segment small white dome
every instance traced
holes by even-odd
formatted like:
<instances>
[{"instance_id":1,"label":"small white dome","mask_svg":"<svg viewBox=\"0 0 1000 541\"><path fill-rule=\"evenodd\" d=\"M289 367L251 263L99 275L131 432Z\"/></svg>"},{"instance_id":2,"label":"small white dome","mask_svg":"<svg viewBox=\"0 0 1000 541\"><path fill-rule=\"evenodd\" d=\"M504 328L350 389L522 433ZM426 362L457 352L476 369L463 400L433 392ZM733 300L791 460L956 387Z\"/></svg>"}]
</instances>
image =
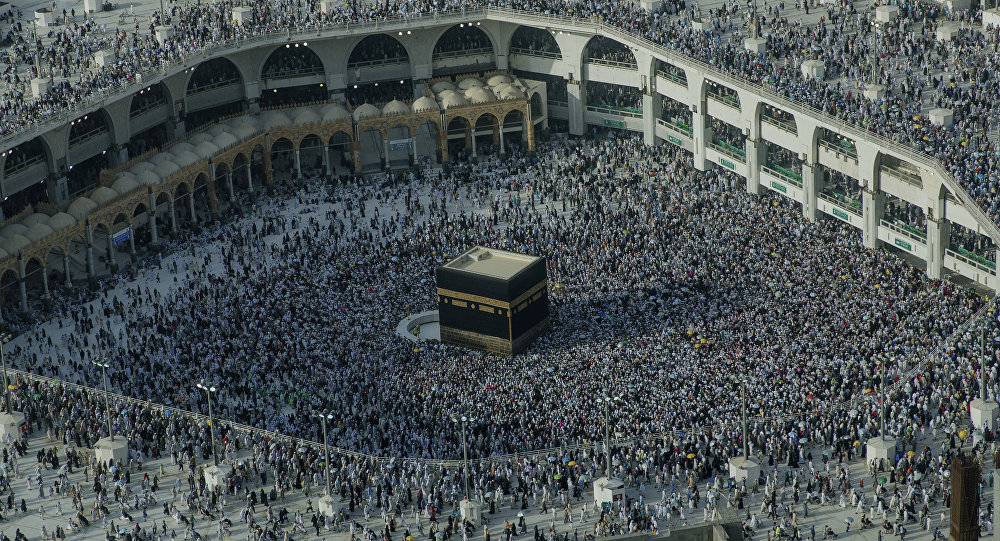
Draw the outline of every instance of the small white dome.
<instances>
[{"instance_id":1,"label":"small white dome","mask_svg":"<svg viewBox=\"0 0 1000 541\"><path fill-rule=\"evenodd\" d=\"M147 170L140 173L137 177L139 182L148 186L155 186L160 184L161 178L156 172L151 170Z\"/></svg>"},{"instance_id":2,"label":"small white dome","mask_svg":"<svg viewBox=\"0 0 1000 541\"><path fill-rule=\"evenodd\" d=\"M351 119L351 115L343 105L339 103L333 103L325 106L321 109L323 122L336 122Z\"/></svg>"},{"instance_id":3,"label":"small white dome","mask_svg":"<svg viewBox=\"0 0 1000 541\"><path fill-rule=\"evenodd\" d=\"M513 81L508 75L502 74L498 74L491 77L486 81L489 86L496 86L502 84L509 84Z\"/></svg>"},{"instance_id":4,"label":"small white dome","mask_svg":"<svg viewBox=\"0 0 1000 541\"><path fill-rule=\"evenodd\" d=\"M172 162L164 162L157 166L154 171L158 174L161 179L164 179L175 172L179 171L179 167L176 163Z\"/></svg>"},{"instance_id":5,"label":"small white dome","mask_svg":"<svg viewBox=\"0 0 1000 541\"><path fill-rule=\"evenodd\" d=\"M69 227L75 226L77 222L72 216L64 212L60 212L50 217L48 224L49 227L56 231Z\"/></svg>"},{"instance_id":6,"label":"small white dome","mask_svg":"<svg viewBox=\"0 0 1000 541\"><path fill-rule=\"evenodd\" d=\"M139 187L141 185L137 181L132 178L120 177L110 186L112 190L119 194L124 194Z\"/></svg>"},{"instance_id":7,"label":"small white dome","mask_svg":"<svg viewBox=\"0 0 1000 541\"><path fill-rule=\"evenodd\" d=\"M368 118L378 118L381 114L380 110L374 105L368 103L361 105L354 110L353 115L354 120L356 121Z\"/></svg>"},{"instance_id":8,"label":"small white dome","mask_svg":"<svg viewBox=\"0 0 1000 541\"><path fill-rule=\"evenodd\" d=\"M397 115L410 113L410 109L408 105L401 101L394 99L383 107L382 111L383 115Z\"/></svg>"},{"instance_id":9,"label":"small white dome","mask_svg":"<svg viewBox=\"0 0 1000 541\"><path fill-rule=\"evenodd\" d=\"M467 97L470 103L477 104L489 103L497 100L491 91L489 91L484 88L480 87L478 88L474 88L467 91Z\"/></svg>"},{"instance_id":10,"label":"small white dome","mask_svg":"<svg viewBox=\"0 0 1000 541\"><path fill-rule=\"evenodd\" d=\"M321 118L314 109L310 107L306 107L299 110L294 117L294 124L299 125L318 124L321 120Z\"/></svg>"},{"instance_id":11,"label":"small white dome","mask_svg":"<svg viewBox=\"0 0 1000 541\"><path fill-rule=\"evenodd\" d=\"M196 148L194 152L204 158L208 158L214 155L219 149L216 145L209 141L201 141Z\"/></svg>"},{"instance_id":12,"label":"small white dome","mask_svg":"<svg viewBox=\"0 0 1000 541\"><path fill-rule=\"evenodd\" d=\"M25 235L25 237L29 239L33 242L37 242L54 233L53 229L47 225L42 223L38 223L31 227Z\"/></svg>"},{"instance_id":13,"label":"small white dome","mask_svg":"<svg viewBox=\"0 0 1000 541\"><path fill-rule=\"evenodd\" d=\"M437 103L432 99L424 95L413 102L412 109L414 113L435 112L440 109Z\"/></svg>"},{"instance_id":14,"label":"small white dome","mask_svg":"<svg viewBox=\"0 0 1000 541\"><path fill-rule=\"evenodd\" d=\"M221 150L228 146L237 142L238 142L237 138L233 135L229 133L223 133L215 138L214 142Z\"/></svg>"},{"instance_id":15,"label":"small white dome","mask_svg":"<svg viewBox=\"0 0 1000 541\"><path fill-rule=\"evenodd\" d=\"M188 139L189 142L196 145L206 141L212 141L214 138L207 133L203 132L195 135Z\"/></svg>"},{"instance_id":16,"label":"small white dome","mask_svg":"<svg viewBox=\"0 0 1000 541\"><path fill-rule=\"evenodd\" d=\"M101 186L96 189L87 196L87 197L99 205L102 205L118 197L119 193L110 188Z\"/></svg>"},{"instance_id":17,"label":"small white dome","mask_svg":"<svg viewBox=\"0 0 1000 541\"><path fill-rule=\"evenodd\" d=\"M180 142L170 147L169 151L175 155L179 152L184 151L192 151L193 153L195 146L188 142Z\"/></svg>"},{"instance_id":18,"label":"small white dome","mask_svg":"<svg viewBox=\"0 0 1000 541\"><path fill-rule=\"evenodd\" d=\"M26 236L19 234L13 234L0 242L0 248L10 254L16 254L23 248L31 244L31 241Z\"/></svg>"},{"instance_id":19,"label":"small white dome","mask_svg":"<svg viewBox=\"0 0 1000 541\"><path fill-rule=\"evenodd\" d=\"M168 161L173 161L175 158L173 154L168 152L159 152L149 157L148 161L155 166L154 167Z\"/></svg>"},{"instance_id":20,"label":"small white dome","mask_svg":"<svg viewBox=\"0 0 1000 541\"><path fill-rule=\"evenodd\" d=\"M200 159L198 155L188 150L184 150L179 152L174 152L175 157L175 161L178 166L182 168L190 165L196 162Z\"/></svg>"},{"instance_id":21,"label":"small white dome","mask_svg":"<svg viewBox=\"0 0 1000 541\"><path fill-rule=\"evenodd\" d=\"M510 86L503 90L498 97L501 99L521 99L525 97L524 93L519 89L513 86Z\"/></svg>"},{"instance_id":22,"label":"small white dome","mask_svg":"<svg viewBox=\"0 0 1000 541\"><path fill-rule=\"evenodd\" d=\"M484 86L483 82L476 78L471 77L464 79L458 84L458 88L462 90L467 90L471 88Z\"/></svg>"},{"instance_id":23,"label":"small white dome","mask_svg":"<svg viewBox=\"0 0 1000 541\"><path fill-rule=\"evenodd\" d=\"M438 94L446 90L455 90L455 85L448 81L439 81L432 84L431 87L432 91L436 94Z\"/></svg>"},{"instance_id":24,"label":"small white dome","mask_svg":"<svg viewBox=\"0 0 1000 541\"><path fill-rule=\"evenodd\" d=\"M39 223L48 224L49 216L43 213L37 212L28 216L20 221L19 223L29 228Z\"/></svg>"},{"instance_id":25,"label":"small white dome","mask_svg":"<svg viewBox=\"0 0 1000 541\"><path fill-rule=\"evenodd\" d=\"M224 133L228 133L231 127L224 123L222 124L214 125L207 130L207 133L211 135L216 137Z\"/></svg>"},{"instance_id":26,"label":"small white dome","mask_svg":"<svg viewBox=\"0 0 1000 541\"><path fill-rule=\"evenodd\" d=\"M269 111L262 116L262 126L264 130L269 130L278 127L288 126L292 124L291 120L283 111Z\"/></svg>"},{"instance_id":27,"label":"small white dome","mask_svg":"<svg viewBox=\"0 0 1000 541\"><path fill-rule=\"evenodd\" d=\"M20 223L14 223L6 226L0 229L0 237L5 237L10 236L16 234L23 234L27 232L29 228L25 225Z\"/></svg>"},{"instance_id":28,"label":"small white dome","mask_svg":"<svg viewBox=\"0 0 1000 541\"><path fill-rule=\"evenodd\" d=\"M150 171L155 169L155 165L151 162L147 161L143 161L135 164L129 168L129 171L136 175L137 177L141 175L139 174L144 171Z\"/></svg>"},{"instance_id":29,"label":"small white dome","mask_svg":"<svg viewBox=\"0 0 1000 541\"><path fill-rule=\"evenodd\" d=\"M259 129L255 127L247 124L241 124L234 128L232 134L239 139L245 139L255 134Z\"/></svg>"},{"instance_id":30,"label":"small white dome","mask_svg":"<svg viewBox=\"0 0 1000 541\"><path fill-rule=\"evenodd\" d=\"M450 95L442 100L442 105L444 109L448 109L454 107L468 105L468 101L462 96L459 94L455 93Z\"/></svg>"}]
</instances>

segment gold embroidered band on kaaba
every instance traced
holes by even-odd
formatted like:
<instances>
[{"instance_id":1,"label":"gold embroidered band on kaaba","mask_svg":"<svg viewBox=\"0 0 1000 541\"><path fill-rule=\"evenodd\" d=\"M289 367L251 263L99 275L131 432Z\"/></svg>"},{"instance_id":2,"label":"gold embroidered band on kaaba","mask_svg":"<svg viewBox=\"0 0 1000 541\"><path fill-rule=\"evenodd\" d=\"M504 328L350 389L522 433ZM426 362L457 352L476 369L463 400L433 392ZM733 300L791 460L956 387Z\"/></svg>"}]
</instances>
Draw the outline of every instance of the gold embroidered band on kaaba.
<instances>
[{"instance_id":1,"label":"gold embroidered band on kaaba","mask_svg":"<svg viewBox=\"0 0 1000 541\"><path fill-rule=\"evenodd\" d=\"M509 310L511 306L516 306L536 293L538 293L545 288L547 284L547 280L543 280L519 296L510 303L486 297L440 288L436 291L440 296L488 305Z\"/></svg>"}]
</instances>

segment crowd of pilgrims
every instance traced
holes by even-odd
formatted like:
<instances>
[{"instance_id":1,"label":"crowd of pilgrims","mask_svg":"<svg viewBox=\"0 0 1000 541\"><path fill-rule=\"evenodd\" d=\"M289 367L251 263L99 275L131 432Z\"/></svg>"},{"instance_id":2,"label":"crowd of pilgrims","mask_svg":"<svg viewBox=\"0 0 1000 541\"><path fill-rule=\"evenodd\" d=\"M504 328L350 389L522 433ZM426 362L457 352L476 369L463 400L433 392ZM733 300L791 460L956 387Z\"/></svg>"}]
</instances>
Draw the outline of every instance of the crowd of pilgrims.
<instances>
[{"instance_id":1,"label":"crowd of pilgrims","mask_svg":"<svg viewBox=\"0 0 1000 541\"><path fill-rule=\"evenodd\" d=\"M242 521L266 536L310 521L259 505L323 483L322 447L288 437L321 441L316 412L332 413L330 469L339 515L311 520L314 528L343 527L366 539L428 535L433 540L479 532L480 526L445 519L463 495L461 432L452 415L476 417L467 429L473 497L490 513L506 506L551 515L548 528L533 531L535 541L569 541L569 531L556 524L578 513L586 536L659 529L707 520L735 507L748 531L775 528L805 539L810 506L851 505L886 532L942 526L951 457L964 445L967 404L979 387L979 331L984 328L989 381L997 381L998 319L974 292L931 279L884 250L865 250L856 232L835 221L805 222L797 205L776 195L748 195L741 179L723 170L696 172L690 157L669 146L647 147L637 137L614 136L540 143L537 157L521 154L405 175L289 181L271 194L237 201L238 219L210 226L187 245L87 304L76 306L20 336L7 353L9 366L62 379L57 384L20 374L12 391L14 408L25 413L31 427L71 446L86 448L108 432L102 393L87 387L101 380L91 360L106 357L111 391L151 402L115 397L110 420L117 437L128 439L134 463L168 456L191 477L165 515L187 528L220 520L213 510L229 501ZM414 344L393 334L400 318L435 306L433 268L474 243L544 255L560 294L551 293L552 327L524 354L508 359L429 342ZM860 483L848 470L866 438L880 431L874 396L884 383L888 390L886 431L903 444L896 460L874 468ZM73 500L77 523L109 515L101 506L136 512L157 483L155 474L128 491L101 485ZM605 511L577 500L605 469L604 408L596 398L615 398L609 412L614 473L632 490L629 499ZM220 457L237 468L221 494L208 492L198 466L211 459L209 426L186 411L207 413L206 395L192 384L203 379L220 387L213 397ZM764 465L760 479L727 480L727 459L741 453L741 383L746 385L752 422L747 444ZM529 532L513 522L504 529L504 539ZM992 507L982 508L983 524L992 518ZM0 513L18 510L0 499ZM501 536L497 523L483 533ZM994 439L987 431L978 452Z\"/></svg>"},{"instance_id":2,"label":"crowd of pilgrims","mask_svg":"<svg viewBox=\"0 0 1000 541\"><path fill-rule=\"evenodd\" d=\"M795 101L803 102L836 117L933 155L962 183L993 218L1000 209L996 163L998 150L988 136L1000 116L995 99L1000 28L973 28L981 19L980 9L951 11L919 3L902 4L896 21L875 27L874 7L841 0L820 6L813 0L786 6L783 1L759 4L752 10L737 0L704 12L694 3L670 0L652 13L630 2L608 3L562 0L480 0L476 2L412 0L358 6L354 3L323 12L317 0L256 0L240 4L253 10L253 17L235 24L230 1L173 4L142 19L126 10L115 28L99 25L85 14L63 13L63 25L33 36L20 9L11 6L0 21L8 30L3 57L9 66L2 74L7 84L0 98L0 132L10 133L87 100L100 92L142 80L143 74L225 40L290 29L419 17L452 9L488 6L567 16L594 17L663 46L707 62L731 74L765 86ZM798 66L811 57L823 60L829 77L825 81L803 79ZM769 42L764 54L744 50L742 39L753 22ZM953 127L939 127L930 122L927 113L933 107L952 108L956 119ZM53 88L37 99L27 89L31 77L55 77ZM886 87L888 94L884 101L869 101L861 96L860 89L875 82ZM936 41L935 30L944 22L961 27L955 40ZM153 26L172 23L175 34L162 46L153 36ZM115 50L117 60L105 66L96 65L92 54L103 49ZM802 9L826 10L817 23L801 22ZM618 57L621 52L594 44L597 57ZM707 31L694 30L692 21L699 18L709 22ZM40 56L41 74L36 71L35 56Z\"/></svg>"}]
</instances>

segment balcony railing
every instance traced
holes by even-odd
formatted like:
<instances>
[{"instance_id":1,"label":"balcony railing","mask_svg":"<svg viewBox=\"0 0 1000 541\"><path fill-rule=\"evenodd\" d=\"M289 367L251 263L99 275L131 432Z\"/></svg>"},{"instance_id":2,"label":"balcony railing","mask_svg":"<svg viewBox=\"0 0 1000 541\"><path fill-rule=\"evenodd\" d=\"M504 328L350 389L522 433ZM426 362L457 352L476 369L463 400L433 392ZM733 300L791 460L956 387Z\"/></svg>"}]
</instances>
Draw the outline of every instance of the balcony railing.
<instances>
[{"instance_id":1,"label":"balcony railing","mask_svg":"<svg viewBox=\"0 0 1000 541\"><path fill-rule=\"evenodd\" d=\"M737 96L733 94L724 94L720 92L709 90L707 93L707 97L722 104L740 111L740 104Z\"/></svg>"},{"instance_id":2,"label":"balcony railing","mask_svg":"<svg viewBox=\"0 0 1000 541\"><path fill-rule=\"evenodd\" d=\"M134 118L152 110L153 110L166 104L166 100L162 97L154 101L146 104L134 110L130 111L130 118Z\"/></svg>"},{"instance_id":3,"label":"balcony railing","mask_svg":"<svg viewBox=\"0 0 1000 541\"><path fill-rule=\"evenodd\" d=\"M918 173L913 172L889 166L882 165L879 170L884 174L885 174L895 177L902 181L918 187L922 187L922 181Z\"/></svg>"},{"instance_id":4,"label":"balcony railing","mask_svg":"<svg viewBox=\"0 0 1000 541\"><path fill-rule=\"evenodd\" d=\"M587 58L586 61L589 64L603 65L622 69L637 70L638 68L636 63L632 62L626 62L596 58Z\"/></svg>"},{"instance_id":5,"label":"balcony railing","mask_svg":"<svg viewBox=\"0 0 1000 541\"><path fill-rule=\"evenodd\" d=\"M772 164L762 165L760 171L765 172L801 189L802 187L802 179L801 175L796 173L781 166Z\"/></svg>"},{"instance_id":6,"label":"balcony railing","mask_svg":"<svg viewBox=\"0 0 1000 541\"><path fill-rule=\"evenodd\" d=\"M797 135L797 126L794 120L784 120L769 116L765 114L761 118L762 122L772 125L784 131Z\"/></svg>"},{"instance_id":7,"label":"balcony railing","mask_svg":"<svg viewBox=\"0 0 1000 541\"><path fill-rule=\"evenodd\" d=\"M11 177L25 170L34 165L45 161L45 156L41 154L36 154L22 162L5 169L4 176L7 177Z\"/></svg>"},{"instance_id":8,"label":"balcony railing","mask_svg":"<svg viewBox=\"0 0 1000 541\"><path fill-rule=\"evenodd\" d=\"M262 80L284 79L315 76L323 74L323 68L320 66L311 66L295 69L287 69L270 72L262 75Z\"/></svg>"},{"instance_id":9,"label":"balcony railing","mask_svg":"<svg viewBox=\"0 0 1000 541\"><path fill-rule=\"evenodd\" d=\"M657 123L669 130L689 138L693 137L693 128L685 123L676 120L670 121L672 120L657 119Z\"/></svg>"},{"instance_id":10,"label":"balcony railing","mask_svg":"<svg viewBox=\"0 0 1000 541\"><path fill-rule=\"evenodd\" d=\"M675 72L671 71L657 70L657 75L662 77L675 83L687 88L688 82L686 76L683 72Z\"/></svg>"},{"instance_id":11,"label":"balcony railing","mask_svg":"<svg viewBox=\"0 0 1000 541\"><path fill-rule=\"evenodd\" d=\"M890 221L882 219L880 224L892 230L897 233L922 244L926 244L926 232L918 229L903 222L893 219L895 221Z\"/></svg>"},{"instance_id":12,"label":"balcony railing","mask_svg":"<svg viewBox=\"0 0 1000 541\"><path fill-rule=\"evenodd\" d=\"M831 203L837 205L858 216L863 216L863 205L861 201L853 199L837 192L823 192L818 195L818 197Z\"/></svg>"},{"instance_id":13,"label":"balcony railing","mask_svg":"<svg viewBox=\"0 0 1000 541\"><path fill-rule=\"evenodd\" d=\"M194 89L189 90L187 93L188 96L192 96L206 92L209 92L220 88L239 84L241 82L237 77L232 79L227 79L210 83L205 85L200 85Z\"/></svg>"},{"instance_id":14,"label":"balcony railing","mask_svg":"<svg viewBox=\"0 0 1000 541\"><path fill-rule=\"evenodd\" d=\"M819 139L819 145L835 153L845 155L857 162L858 158L857 153L857 149L847 139L841 139L839 144L825 139Z\"/></svg>"},{"instance_id":15,"label":"balcony railing","mask_svg":"<svg viewBox=\"0 0 1000 541\"><path fill-rule=\"evenodd\" d=\"M81 144L95 137L108 133L109 129L105 126L102 126L83 133L76 135L69 140L69 146Z\"/></svg>"},{"instance_id":16,"label":"balcony railing","mask_svg":"<svg viewBox=\"0 0 1000 541\"><path fill-rule=\"evenodd\" d=\"M491 48L477 48L475 49L469 49L453 51L439 52L435 52L432 56L432 60L441 60L449 58L467 57L471 56L492 55L494 50Z\"/></svg>"},{"instance_id":17,"label":"balcony railing","mask_svg":"<svg viewBox=\"0 0 1000 541\"><path fill-rule=\"evenodd\" d=\"M561 59L561 53L554 51L547 51L516 47L511 46L510 51L510 55L520 55L559 60Z\"/></svg>"},{"instance_id":18,"label":"balcony railing","mask_svg":"<svg viewBox=\"0 0 1000 541\"><path fill-rule=\"evenodd\" d=\"M393 57L391 58L371 60L352 62L347 65L348 69L352 69L366 67L385 66L403 64L410 62L407 57Z\"/></svg>"},{"instance_id":19,"label":"balcony railing","mask_svg":"<svg viewBox=\"0 0 1000 541\"><path fill-rule=\"evenodd\" d=\"M619 107L600 105L588 105L586 109L587 111L611 115L634 118L641 118L644 112L640 109L623 107Z\"/></svg>"},{"instance_id":20,"label":"balcony railing","mask_svg":"<svg viewBox=\"0 0 1000 541\"><path fill-rule=\"evenodd\" d=\"M990 273L994 273L996 269L996 263L987 259L984 257L960 247L953 247L946 250L947 254L965 263L973 266L983 271Z\"/></svg>"},{"instance_id":21,"label":"balcony railing","mask_svg":"<svg viewBox=\"0 0 1000 541\"><path fill-rule=\"evenodd\" d=\"M716 141L714 142L709 142L707 146L721 153L737 160L745 164L746 162L746 151L723 141Z\"/></svg>"}]
</instances>

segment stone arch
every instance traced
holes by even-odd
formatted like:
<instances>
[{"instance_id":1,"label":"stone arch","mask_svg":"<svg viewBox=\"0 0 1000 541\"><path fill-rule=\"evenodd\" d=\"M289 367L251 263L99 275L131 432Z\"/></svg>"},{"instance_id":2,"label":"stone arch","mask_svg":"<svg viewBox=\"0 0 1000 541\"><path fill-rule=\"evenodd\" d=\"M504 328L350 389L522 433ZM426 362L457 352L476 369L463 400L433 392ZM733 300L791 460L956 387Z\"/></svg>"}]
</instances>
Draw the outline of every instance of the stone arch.
<instances>
[{"instance_id":1,"label":"stone arch","mask_svg":"<svg viewBox=\"0 0 1000 541\"><path fill-rule=\"evenodd\" d=\"M243 87L245 82L239 68L230 60L224 57L217 57L201 63L190 71L185 82L185 95L188 96L219 82L235 79Z\"/></svg>"},{"instance_id":2,"label":"stone arch","mask_svg":"<svg viewBox=\"0 0 1000 541\"><path fill-rule=\"evenodd\" d=\"M324 151L324 143L321 137L315 134L309 133L300 138L298 145L300 165L303 174L314 174L323 172L325 168L324 165L325 156Z\"/></svg>"},{"instance_id":3,"label":"stone arch","mask_svg":"<svg viewBox=\"0 0 1000 541\"><path fill-rule=\"evenodd\" d=\"M445 53L489 47L495 56L498 49L497 45L488 28L482 26L477 22L455 24L442 32L437 38L432 52L432 56ZM462 47L461 43L471 43L472 47ZM455 43L460 44L455 47Z\"/></svg>"},{"instance_id":4,"label":"stone arch","mask_svg":"<svg viewBox=\"0 0 1000 541\"><path fill-rule=\"evenodd\" d=\"M353 171L352 161L353 139L352 134L345 130L336 130L330 137L326 143L329 149L330 163L331 170L336 174L338 170Z\"/></svg>"},{"instance_id":5,"label":"stone arch","mask_svg":"<svg viewBox=\"0 0 1000 541\"><path fill-rule=\"evenodd\" d=\"M280 137L272 142L268 151L270 155L271 168L275 178L283 178L283 174L294 174L294 159L295 143L291 140L285 137Z\"/></svg>"},{"instance_id":6,"label":"stone arch","mask_svg":"<svg viewBox=\"0 0 1000 541\"><path fill-rule=\"evenodd\" d=\"M103 107L71 121L70 128L67 132L67 148L71 147L76 139L83 137L97 129L106 129L114 142L115 134L113 122L110 115Z\"/></svg>"},{"instance_id":7,"label":"stone arch","mask_svg":"<svg viewBox=\"0 0 1000 541\"><path fill-rule=\"evenodd\" d=\"M625 44L613 39L600 35L595 35L589 40L583 50L583 62L588 62L594 60L626 63L634 66L638 65L636 57L633 51Z\"/></svg>"},{"instance_id":8,"label":"stone arch","mask_svg":"<svg viewBox=\"0 0 1000 541\"><path fill-rule=\"evenodd\" d=\"M446 130L446 137L449 157L456 158L464 151L471 148L471 123L468 118L461 116L456 116L449 118Z\"/></svg>"},{"instance_id":9,"label":"stone arch","mask_svg":"<svg viewBox=\"0 0 1000 541\"><path fill-rule=\"evenodd\" d=\"M417 124L413 135L414 139L414 156L418 161L422 155L433 161L440 161L442 157L440 145L441 144L440 129L438 122L428 119Z\"/></svg>"},{"instance_id":10,"label":"stone arch","mask_svg":"<svg viewBox=\"0 0 1000 541\"><path fill-rule=\"evenodd\" d=\"M412 138L415 131L411 125L401 122L388 127L386 134L386 138L389 142L389 146L386 150L386 160L389 167L408 166L412 164ZM410 139L409 145L399 149L399 145L394 145L393 141L398 141L402 139Z\"/></svg>"},{"instance_id":11,"label":"stone arch","mask_svg":"<svg viewBox=\"0 0 1000 541\"><path fill-rule=\"evenodd\" d=\"M129 113L130 117L140 113L143 108L147 108L153 103L159 103L162 101L165 105L173 104L169 89L162 81L153 84L144 89L135 92L130 96Z\"/></svg>"},{"instance_id":12,"label":"stone arch","mask_svg":"<svg viewBox=\"0 0 1000 541\"><path fill-rule=\"evenodd\" d=\"M272 50L262 65L259 75L259 80L289 78L293 77L324 76L326 72L322 57L304 43L288 43Z\"/></svg>"},{"instance_id":13,"label":"stone arch","mask_svg":"<svg viewBox=\"0 0 1000 541\"><path fill-rule=\"evenodd\" d=\"M484 112L475 117L473 137L474 136L476 140L477 153L482 153L483 149L499 144L499 120L497 116L491 112Z\"/></svg>"},{"instance_id":14,"label":"stone arch","mask_svg":"<svg viewBox=\"0 0 1000 541\"><path fill-rule=\"evenodd\" d=\"M510 42L507 48L508 54L516 54L516 51L525 49L545 53L550 53L556 55L557 60L562 58L562 52L558 43L550 31L532 26L522 25L517 28L511 37Z\"/></svg>"},{"instance_id":15,"label":"stone arch","mask_svg":"<svg viewBox=\"0 0 1000 541\"><path fill-rule=\"evenodd\" d=\"M359 145L361 165L363 171L369 171L383 168L385 163L385 155L384 134L376 127L372 126L364 129L359 128Z\"/></svg>"},{"instance_id":16,"label":"stone arch","mask_svg":"<svg viewBox=\"0 0 1000 541\"><path fill-rule=\"evenodd\" d=\"M505 144L511 144L515 143L519 144L526 140L527 121L523 112L519 109L513 109L505 114L503 118L503 131L505 139Z\"/></svg>"},{"instance_id":17,"label":"stone arch","mask_svg":"<svg viewBox=\"0 0 1000 541\"><path fill-rule=\"evenodd\" d=\"M39 162L45 162L47 173L52 170L52 155L48 143L41 137L36 137L0 154L2 161L3 178L8 178Z\"/></svg>"},{"instance_id":18,"label":"stone arch","mask_svg":"<svg viewBox=\"0 0 1000 541\"><path fill-rule=\"evenodd\" d=\"M389 34L374 34L365 37L353 47L348 59L347 67L351 68L388 62L395 58L398 63L410 62L410 53L404 44Z\"/></svg>"}]
</instances>

